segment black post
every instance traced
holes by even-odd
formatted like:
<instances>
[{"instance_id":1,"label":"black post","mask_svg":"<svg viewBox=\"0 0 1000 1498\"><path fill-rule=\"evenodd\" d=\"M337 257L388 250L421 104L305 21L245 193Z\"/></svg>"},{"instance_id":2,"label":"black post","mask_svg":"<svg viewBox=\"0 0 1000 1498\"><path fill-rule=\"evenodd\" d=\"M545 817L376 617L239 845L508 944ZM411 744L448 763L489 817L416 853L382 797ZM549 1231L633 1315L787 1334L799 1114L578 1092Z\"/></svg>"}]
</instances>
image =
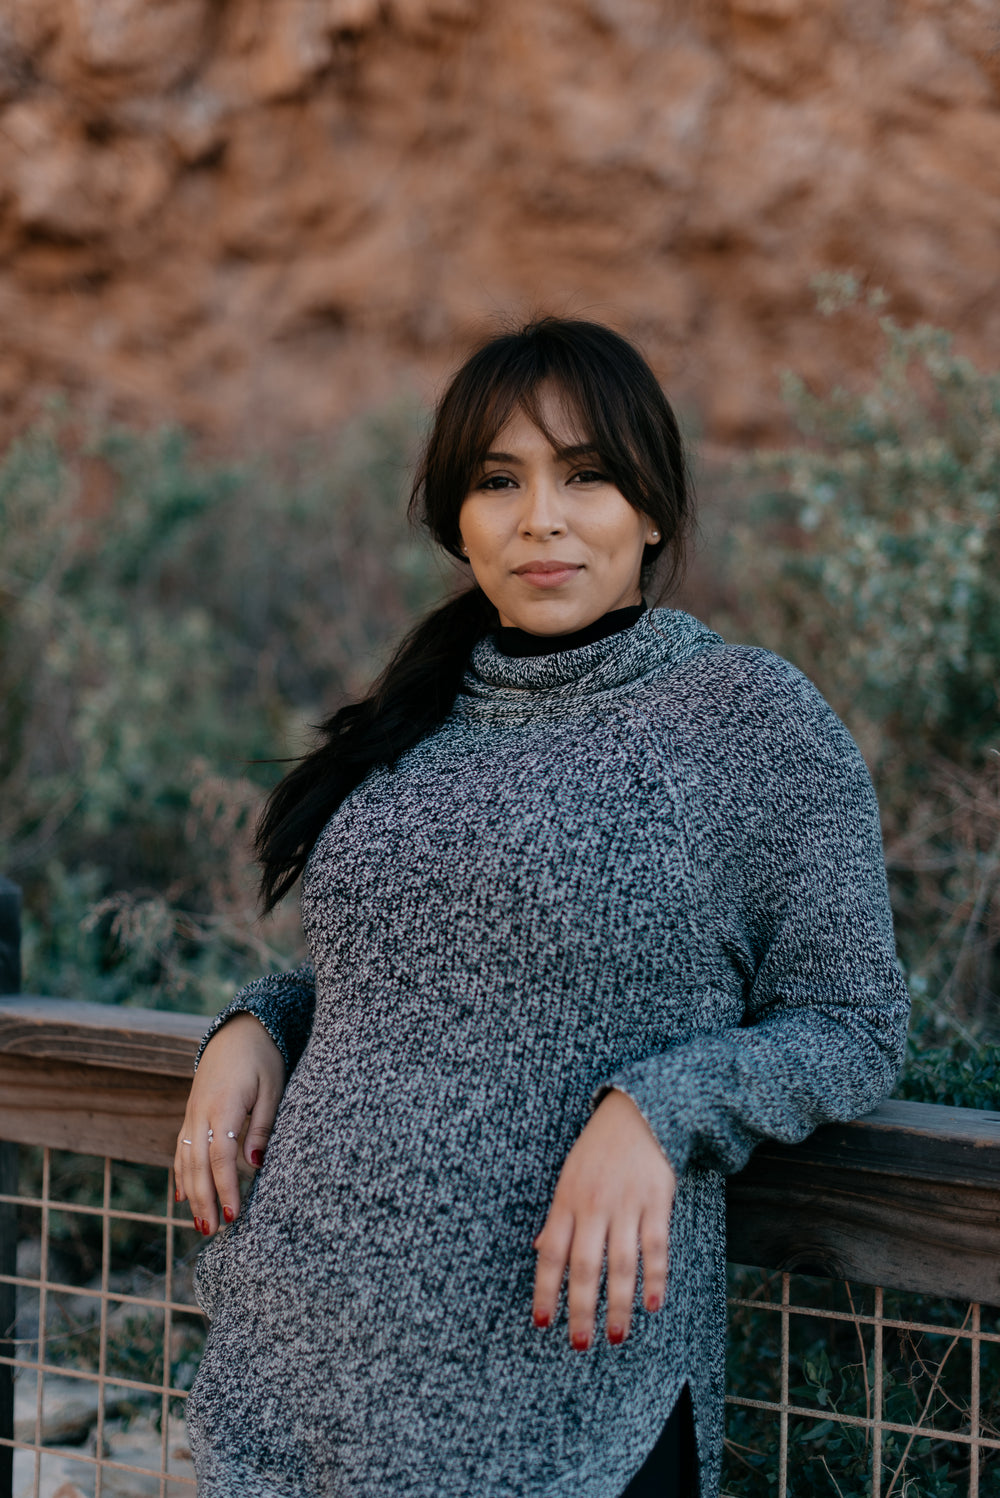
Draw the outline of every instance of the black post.
<instances>
[{"instance_id":1,"label":"black post","mask_svg":"<svg viewBox=\"0 0 1000 1498\"><path fill-rule=\"evenodd\" d=\"M0 875L0 994L14 994L21 991L21 892L17 886ZM15 1276L17 1256L17 1209L13 1204L0 1202L0 1274ZM14 1356L16 1328L16 1286L0 1282L0 1356ZM0 1364L0 1437L12 1440L14 1432L14 1370L9 1364ZM0 1141L0 1195L16 1195L18 1183L18 1150L16 1144ZM0 1444L0 1498L13 1498L13 1447Z\"/></svg>"}]
</instances>

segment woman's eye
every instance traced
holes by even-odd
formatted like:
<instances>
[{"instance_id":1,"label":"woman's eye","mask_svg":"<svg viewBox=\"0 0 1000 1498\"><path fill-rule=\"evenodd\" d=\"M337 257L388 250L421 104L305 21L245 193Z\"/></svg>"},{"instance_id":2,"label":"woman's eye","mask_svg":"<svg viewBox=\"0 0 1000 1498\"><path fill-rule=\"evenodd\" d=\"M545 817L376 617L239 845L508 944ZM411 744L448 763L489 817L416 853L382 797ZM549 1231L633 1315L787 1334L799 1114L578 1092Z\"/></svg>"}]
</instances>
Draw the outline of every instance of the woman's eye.
<instances>
[{"instance_id":1,"label":"woman's eye","mask_svg":"<svg viewBox=\"0 0 1000 1498\"><path fill-rule=\"evenodd\" d=\"M478 483L477 488L484 490L498 490L513 485L513 481L509 476L501 474L493 474L485 477Z\"/></svg>"},{"instance_id":2,"label":"woman's eye","mask_svg":"<svg viewBox=\"0 0 1000 1498\"><path fill-rule=\"evenodd\" d=\"M572 476L573 481L584 483L604 483L609 482L606 474L597 470L592 469L579 471Z\"/></svg>"}]
</instances>

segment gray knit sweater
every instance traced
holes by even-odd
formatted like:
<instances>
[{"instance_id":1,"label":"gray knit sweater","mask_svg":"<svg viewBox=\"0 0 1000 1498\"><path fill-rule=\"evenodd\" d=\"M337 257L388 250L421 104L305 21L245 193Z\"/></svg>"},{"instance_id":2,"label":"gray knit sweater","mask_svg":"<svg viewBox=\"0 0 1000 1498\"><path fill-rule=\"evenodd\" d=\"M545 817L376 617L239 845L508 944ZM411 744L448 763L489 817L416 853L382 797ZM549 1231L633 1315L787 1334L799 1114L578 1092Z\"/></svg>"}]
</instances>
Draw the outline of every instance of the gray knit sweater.
<instances>
[{"instance_id":1,"label":"gray knit sweater","mask_svg":"<svg viewBox=\"0 0 1000 1498\"><path fill-rule=\"evenodd\" d=\"M293 1068L264 1163L240 1218L204 1248L196 1282L212 1328L189 1406L189 1429L204 1498L617 1498L649 1452L686 1380L693 1396L703 1498L718 1494L723 1412L724 1173L739 1170L759 1139L799 1140L820 1123L870 1111L890 1089L902 1054L909 1002L895 958L875 796L856 745L814 687L790 664L763 650L730 646L684 612L656 609L628 630L556 655L512 660L483 640L447 723L389 770L374 771L337 811L317 843L303 877L302 912L312 963L248 985L215 1023L247 1010L263 1021ZM665 1309L648 1315L637 1292L633 1330L622 1346L605 1341L603 1289L594 1344L582 1354L569 1346L564 1308L547 1332L531 1324L534 1251L566 1154L609 1087L634 1098L678 1175Z\"/></svg>"}]
</instances>

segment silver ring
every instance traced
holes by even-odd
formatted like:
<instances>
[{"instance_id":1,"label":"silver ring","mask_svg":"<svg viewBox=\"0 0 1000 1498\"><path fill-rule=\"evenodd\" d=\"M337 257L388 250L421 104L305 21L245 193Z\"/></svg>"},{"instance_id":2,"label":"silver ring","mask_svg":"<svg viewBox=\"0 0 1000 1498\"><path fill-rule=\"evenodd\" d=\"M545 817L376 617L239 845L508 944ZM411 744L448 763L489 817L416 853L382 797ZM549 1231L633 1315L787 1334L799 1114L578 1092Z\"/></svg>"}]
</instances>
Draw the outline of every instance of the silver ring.
<instances>
[{"instance_id":1,"label":"silver ring","mask_svg":"<svg viewBox=\"0 0 1000 1498\"><path fill-rule=\"evenodd\" d=\"M239 1136L233 1131L228 1131L227 1138L231 1139L235 1139Z\"/></svg>"},{"instance_id":2,"label":"silver ring","mask_svg":"<svg viewBox=\"0 0 1000 1498\"><path fill-rule=\"evenodd\" d=\"M185 1145L192 1145L193 1141L185 1138L181 1142Z\"/></svg>"},{"instance_id":3,"label":"silver ring","mask_svg":"<svg viewBox=\"0 0 1000 1498\"><path fill-rule=\"evenodd\" d=\"M208 1142L212 1143L214 1139L214 1130L210 1127L208 1131Z\"/></svg>"}]
</instances>

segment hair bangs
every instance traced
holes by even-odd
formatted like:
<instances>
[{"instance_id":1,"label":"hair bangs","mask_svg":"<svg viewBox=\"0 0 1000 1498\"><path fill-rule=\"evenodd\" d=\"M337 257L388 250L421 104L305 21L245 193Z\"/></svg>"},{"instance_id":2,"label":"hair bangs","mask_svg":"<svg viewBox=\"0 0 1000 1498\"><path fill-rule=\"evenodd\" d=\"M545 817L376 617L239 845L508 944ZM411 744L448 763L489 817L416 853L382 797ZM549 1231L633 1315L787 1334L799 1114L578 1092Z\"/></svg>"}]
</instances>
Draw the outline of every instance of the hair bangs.
<instances>
[{"instance_id":1,"label":"hair bangs","mask_svg":"<svg viewBox=\"0 0 1000 1498\"><path fill-rule=\"evenodd\" d=\"M674 414L646 361L628 341L604 326L581 320L543 318L519 330L494 337L477 349L459 370L443 396L411 497L410 514L419 514L437 541L456 558L462 559L458 514L498 433L517 409L521 409L556 450L583 442L590 444L625 500L657 521L664 539L647 549L646 572L666 549L671 560L670 581L677 570L689 516L688 482L680 435ZM556 390L567 423L556 431L542 412L542 393L545 388Z\"/></svg>"}]
</instances>

